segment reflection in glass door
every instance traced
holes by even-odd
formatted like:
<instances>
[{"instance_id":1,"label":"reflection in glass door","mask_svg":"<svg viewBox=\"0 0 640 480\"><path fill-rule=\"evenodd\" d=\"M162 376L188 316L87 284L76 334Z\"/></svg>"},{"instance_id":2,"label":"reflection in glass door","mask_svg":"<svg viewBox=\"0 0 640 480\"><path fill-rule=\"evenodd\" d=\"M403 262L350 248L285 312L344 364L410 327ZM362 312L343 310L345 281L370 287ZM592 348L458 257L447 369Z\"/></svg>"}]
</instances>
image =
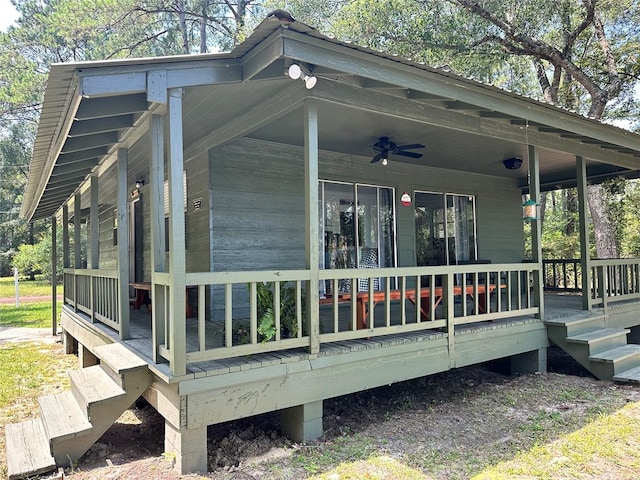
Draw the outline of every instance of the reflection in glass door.
<instances>
[{"instance_id":1,"label":"reflection in glass door","mask_svg":"<svg viewBox=\"0 0 640 480\"><path fill-rule=\"evenodd\" d=\"M453 265L476 260L477 253L476 238L475 200L474 196L450 194L415 192L415 217L417 266L440 265Z\"/></svg>"},{"instance_id":2,"label":"reflection in glass door","mask_svg":"<svg viewBox=\"0 0 640 480\"><path fill-rule=\"evenodd\" d=\"M320 267L328 269L392 267L396 265L394 192L391 188L328 182L320 182L321 212L321 252ZM351 287L348 280L343 280L339 287L342 292L350 291ZM358 290L368 290L368 280L360 280ZM374 289L383 288L380 279L374 279ZM330 287L326 285L320 289Z\"/></svg>"}]
</instances>

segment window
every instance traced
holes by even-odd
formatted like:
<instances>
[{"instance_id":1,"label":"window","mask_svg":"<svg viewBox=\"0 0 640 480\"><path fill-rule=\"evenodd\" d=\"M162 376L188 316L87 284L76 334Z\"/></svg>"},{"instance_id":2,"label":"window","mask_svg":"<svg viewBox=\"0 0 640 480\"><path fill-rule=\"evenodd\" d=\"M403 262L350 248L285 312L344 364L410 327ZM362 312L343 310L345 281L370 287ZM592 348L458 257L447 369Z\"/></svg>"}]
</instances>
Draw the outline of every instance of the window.
<instances>
[{"instance_id":1,"label":"window","mask_svg":"<svg viewBox=\"0 0 640 480\"><path fill-rule=\"evenodd\" d=\"M328 269L394 267L396 263L394 192L392 188L354 184L328 182L322 181L319 186L320 198L320 217L321 221L320 236L321 249L320 267ZM359 289L364 290L368 288L368 281L362 280ZM340 288L345 291L351 290L345 279ZM380 281L376 279L375 289L381 288Z\"/></svg>"},{"instance_id":2,"label":"window","mask_svg":"<svg viewBox=\"0 0 640 480\"><path fill-rule=\"evenodd\" d=\"M453 265L470 261L475 261L477 256L476 235L475 197L467 195L415 192L415 218L417 266L440 265Z\"/></svg>"}]
</instances>

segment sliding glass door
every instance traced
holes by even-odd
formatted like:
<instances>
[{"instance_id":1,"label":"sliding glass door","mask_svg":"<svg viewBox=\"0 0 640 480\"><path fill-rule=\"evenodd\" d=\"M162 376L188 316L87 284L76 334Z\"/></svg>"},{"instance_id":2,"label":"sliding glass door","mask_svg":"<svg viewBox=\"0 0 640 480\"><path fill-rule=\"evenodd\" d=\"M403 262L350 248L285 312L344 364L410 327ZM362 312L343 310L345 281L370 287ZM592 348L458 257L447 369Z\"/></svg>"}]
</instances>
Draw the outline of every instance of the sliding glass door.
<instances>
[{"instance_id":1,"label":"sliding glass door","mask_svg":"<svg viewBox=\"0 0 640 480\"><path fill-rule=\"evenodd\" d=\"M440 265L453 265L477 260L476 231L475 200L474 196L450 194L421 192L415 192L415 218L417 266Z\"/></svg>"},{"instance_id":2,"label":"sliding glass door","mask_svg":"<svg viewBox=\"0 0 640 480\"><path fill-rule=\"evenodd\" d=\"M320 232L321 252L320 267L328 269L394 267L396 264L394 193L393 188L354 184L327 182L323 181L319 184L321 203L320 209L321 225ZM346 280L339 286L342 291L350 290L350 285ZM368 288L368 283L362 281L358 288ZM374 288L381 288L380 282L376 279Z\"/></svg>"}]
</instances>

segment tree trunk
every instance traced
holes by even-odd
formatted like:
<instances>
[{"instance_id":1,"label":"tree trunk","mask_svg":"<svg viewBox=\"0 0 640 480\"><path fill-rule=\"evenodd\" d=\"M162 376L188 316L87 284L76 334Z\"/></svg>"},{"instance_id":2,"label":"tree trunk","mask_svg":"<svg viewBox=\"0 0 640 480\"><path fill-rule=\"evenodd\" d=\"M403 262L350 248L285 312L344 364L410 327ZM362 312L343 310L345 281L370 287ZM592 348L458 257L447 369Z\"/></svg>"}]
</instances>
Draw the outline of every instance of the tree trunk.
<instances>
[{"instance_id":1,"label":"tree trunk","mask_svg":"<svg viewBox=\"0 0 640 480\"><path fill-rule=\"evenodd\" d=\"M612 258L618 258L619 256L615 235L615 228L608 213L606 198L602 185L590 185L588 188L588 201L595 234L596 256L601 259Z\"/></svg>"}]
</instances>

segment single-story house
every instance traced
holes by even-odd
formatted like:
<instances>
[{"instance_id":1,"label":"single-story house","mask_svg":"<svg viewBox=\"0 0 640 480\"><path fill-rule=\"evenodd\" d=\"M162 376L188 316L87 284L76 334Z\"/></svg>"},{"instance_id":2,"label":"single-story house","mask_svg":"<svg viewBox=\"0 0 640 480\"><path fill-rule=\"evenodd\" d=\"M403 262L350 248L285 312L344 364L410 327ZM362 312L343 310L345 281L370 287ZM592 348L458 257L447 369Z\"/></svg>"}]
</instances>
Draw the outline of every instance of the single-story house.
<instances>
[{"instance_id":1,"label":"single-story house","mask_svg":"<svg viewBox=\"0 0 640 480\"><path fill-rule=\"evenodd\" d=\"M10 477L39 473L77 460L140 395L165 418L165 450L174 454L179 472L207 471L207 425L280 410L283 431L297 442L321 436L324 399L499 358L510 358L514 372L545 371L549 342L558 344L600 378L623 381L638 378L639 346L627 343L637 338L640 261L589 259L587 186L613 176L636 178L640 169L640 135L444 71L331 38L300 22L273 13L245 41L229 53L55 64L51 68L21 214L28 219L51 219L53 242L63 236L64 303L59 321L67 351L78 353L81 368L70 373L72 390L40 399L41 417L6 427ZM569 186L578 186L583 256L571 264L578 295L552 298L544 293L545 274L535 209L542 191ZM525 232L530 232L531 254L525 256Z\"/></svg>"}]
</instances>

